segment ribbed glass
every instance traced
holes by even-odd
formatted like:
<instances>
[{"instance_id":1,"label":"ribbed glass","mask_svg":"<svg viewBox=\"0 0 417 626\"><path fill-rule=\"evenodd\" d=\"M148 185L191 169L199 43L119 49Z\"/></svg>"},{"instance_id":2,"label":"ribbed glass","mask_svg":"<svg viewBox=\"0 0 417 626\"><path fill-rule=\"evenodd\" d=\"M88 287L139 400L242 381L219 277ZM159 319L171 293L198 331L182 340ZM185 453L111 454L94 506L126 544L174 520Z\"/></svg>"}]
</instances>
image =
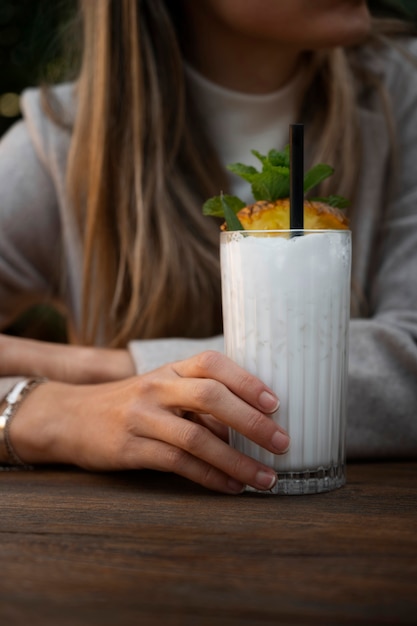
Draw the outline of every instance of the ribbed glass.
<instances>
[{"instance_id":1,"label":"ribbed glass","mask_svg":"<svg viewBox=\"0 0 417 626\"><path fill-rule=\"evenodd\" d=\"M284 455L275 455L255 444L236 431L230 433L231 446L277 470L278 479L272 493L299 494L327 491L342 486L345 481L345 435L351 255L351 231L316 231L253 231L225 232L221 234L221 263L225 353L243 367L260 378L275 391L280 399L280 408L272 417L287 430L291 438L291 449Z\"/></svg>"}]
</instances>

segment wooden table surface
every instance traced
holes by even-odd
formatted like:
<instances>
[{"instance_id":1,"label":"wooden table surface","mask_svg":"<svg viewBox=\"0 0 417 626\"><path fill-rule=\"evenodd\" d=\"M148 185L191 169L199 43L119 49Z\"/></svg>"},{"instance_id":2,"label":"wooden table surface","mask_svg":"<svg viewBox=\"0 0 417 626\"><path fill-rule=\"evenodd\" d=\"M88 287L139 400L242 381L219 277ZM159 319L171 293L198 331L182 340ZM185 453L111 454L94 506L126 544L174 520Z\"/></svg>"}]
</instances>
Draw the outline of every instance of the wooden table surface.
<instances>
[{"instance_id":1,"label":"wooden table surface","mask_svg":"<svg viewBox=\"0 0 417 626\"><path fill-rule=\"evenodd\" d=\"M31 472L0 473L0 626L43 626L190 625L194 626L312 624L339 626L365 624L384 625L417 624L417 462L348 465L348 485L331 493L309 496L261 496L247 493L236 497L213 494L178 477L150 472L95 474L56 468Z\"/></svg>"}]
</instances>

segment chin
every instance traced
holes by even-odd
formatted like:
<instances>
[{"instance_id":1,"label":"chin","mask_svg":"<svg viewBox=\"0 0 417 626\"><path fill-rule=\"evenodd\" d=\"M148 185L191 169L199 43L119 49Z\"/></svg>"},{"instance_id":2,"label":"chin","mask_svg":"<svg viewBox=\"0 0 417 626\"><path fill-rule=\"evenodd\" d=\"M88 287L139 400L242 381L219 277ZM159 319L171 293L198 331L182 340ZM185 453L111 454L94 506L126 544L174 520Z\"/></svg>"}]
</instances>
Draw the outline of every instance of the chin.
<instances>
[{"instance_id":1,"label":"chin","mask_svg":"<svg viewBox=\"0 0 417 626\"><path fill-rule=\"evenodd\" d=\"M356 15L352 15L345 20L341 20L338 24L338 20L334 20L333 27L334 33L338 33L336 45L344 47L359 45L368 39L372 30L372 18L366 6L362 6L361 10Z\"/></svg>"},{"instance_id":2,"label":"chin","mask_svg":"<svg viewBox=\"0 0 417 626\"><path fill-rule=\"evenodd\" d=\"M368 20L363 19L354 24L341 24L337 29L336 24L331 28L326 29L326 33L324 34L319 46L319 48L340 47L351 47L359 45L365 42L370 37L372 30L372 25L371 18Z\"/></svg>"}]
</instances>

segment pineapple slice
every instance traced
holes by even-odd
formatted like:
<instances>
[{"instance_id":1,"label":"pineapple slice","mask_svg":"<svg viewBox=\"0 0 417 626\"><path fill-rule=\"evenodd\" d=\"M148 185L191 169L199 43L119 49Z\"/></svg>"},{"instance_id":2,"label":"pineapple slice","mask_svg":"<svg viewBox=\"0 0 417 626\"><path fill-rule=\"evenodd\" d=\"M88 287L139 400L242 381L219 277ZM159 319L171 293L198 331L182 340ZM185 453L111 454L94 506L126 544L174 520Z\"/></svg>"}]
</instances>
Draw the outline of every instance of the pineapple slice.
<instances>
[{"instance_id":1,"label":"pineapple slice","mask_svg":"<svg viewBox=\"0 0 417 626\"><path fill-rule=\"evenodd\" d=\"M290 203L289 198L281 198L274 201L265 201L261 200L254 203L243 208L237 212L237 216L241 224L245 230L281 230L290 228ZM342 211L323 202L304 200L304 229L308 230L323 229L349 229L349 224L348 220ZM226 230L226 225L223 225L222 230Z\"/></svg>"}]
</instances>

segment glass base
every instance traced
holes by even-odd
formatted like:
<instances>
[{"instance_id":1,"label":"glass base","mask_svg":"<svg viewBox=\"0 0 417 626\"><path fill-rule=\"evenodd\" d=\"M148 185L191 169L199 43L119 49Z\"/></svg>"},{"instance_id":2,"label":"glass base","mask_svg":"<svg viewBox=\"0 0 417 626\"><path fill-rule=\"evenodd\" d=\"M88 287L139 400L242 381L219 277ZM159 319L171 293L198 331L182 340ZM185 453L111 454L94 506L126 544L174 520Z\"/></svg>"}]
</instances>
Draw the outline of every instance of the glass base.
<instances>
[{"instance_id":1,"label":"glass base","mask_svg":"<svg viewBox=\"0 0 417 626\"><path fill-rule=\"evenodd\" d=\"M245 491L268 495L302 495L322 493L337 489L343 486L346 482L345 469L345 464L325 467L320 467L314 470L307 470L300 472L277 472L278 479L273 488L268 491L261 491L249 486L246 487Z\"/></svg>"}]
</instances>

